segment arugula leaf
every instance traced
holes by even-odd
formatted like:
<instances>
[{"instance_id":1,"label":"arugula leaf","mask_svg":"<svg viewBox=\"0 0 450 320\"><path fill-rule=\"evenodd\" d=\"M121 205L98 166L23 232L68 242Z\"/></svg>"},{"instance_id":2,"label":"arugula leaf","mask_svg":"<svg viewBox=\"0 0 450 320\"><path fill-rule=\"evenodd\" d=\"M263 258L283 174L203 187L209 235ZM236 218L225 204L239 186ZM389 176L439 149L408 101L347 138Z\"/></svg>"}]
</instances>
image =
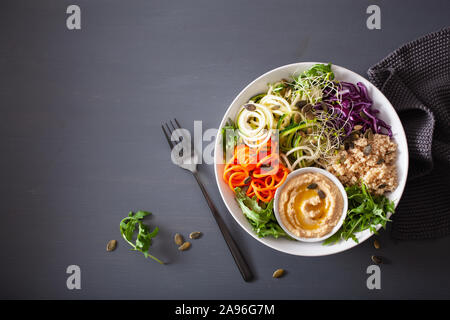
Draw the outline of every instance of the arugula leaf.
<instances>
[{"instance_id":1,"label":"arugula leaf","mask_svg":"<svg viewBox=\"0 0 450 320\"><path fill-rule=\"evenodd\" d=\"M355 235L358 232L368 229L373 233L377 233L376 226L379 225L386 229L386 222L392 221L386 217L388 212L394 213L395 209L394 202L390 200L383 195L378 195L372 196L369 192L367 186L363 183L359 186L346 187L346 190L348 198L348 209L346 218L341 228L333 235L325 240L323 244L326 245L335 243L342 239L343 240L353 239L358 244L358 240Z\"/></svg>"},{"instance_id":2,"label":"arugula leaf","mask_svg":"<svg viewBox=\"0 0 450 320\"><path fill-rule=\"evenodd\" d=\"M221 129L222 138L223 156L226 161L227 151L234 150L234 149L237 144L238 140L237 128L235 124L233 123L231 119L228 119L227 123Z\"/></svg>"},{"instance_id":3,"label":"arugula leaf","mask_svg":"<svg viewBox=\"0 0 450 320\"><path fill-rule=\"evenodd\" d=\"M328 77L329 81L334 79L334 74L331 69L331 63L327 63L329 64L316 64L314 65L309 69L304 72L300 76L300 78L315 77Z\"/></svg>"},{"instance_id":4,"label":"arugula leaf","mask_svg":"<svg viewBox=\"0 0 450 320\"><path fill-rule=\"evenodd\" d=\"M247 219L250 223L255 233L260 237L272 236L275 238L282 236L290 238L280 226L279 226L273 213L273 199L264 207L260 206L256 197L251 198L246 195L244 191L241 188L237 187L235 189L236 195L236 199L243 213Z\"/></svg>"},{"instance_id":5,"label":"arugula leaf","mask_svg":"<svg viewBox=\"0 0 450 320\"><path fill-rule=\"evenodd\" d=\"M131 211L129 212L128 216L121 220L119 227L122 237L134 248L131 250L142 252L146 258L149 257L162 264L164 263L157 258L150 254L148 252L150 246L153 238L158 234L159 230L157 226L151 233L148 226L143 224L141 220L146 216L152 213L140 210L135 213ZM135 243L133 243L133 238L136 227L138 224L138 232Z\"/></svg>"}]
</instances>

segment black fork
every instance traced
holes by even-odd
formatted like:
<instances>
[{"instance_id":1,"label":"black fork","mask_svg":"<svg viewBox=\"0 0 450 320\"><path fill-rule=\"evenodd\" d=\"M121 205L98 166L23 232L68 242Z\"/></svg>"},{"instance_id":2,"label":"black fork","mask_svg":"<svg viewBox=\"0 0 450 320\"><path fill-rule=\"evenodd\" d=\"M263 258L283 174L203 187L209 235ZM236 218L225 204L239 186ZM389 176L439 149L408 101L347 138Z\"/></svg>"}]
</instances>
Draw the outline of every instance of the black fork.
<instances>
[{"instance_id":1,"label":"black fork","mask_svg":"<svg viewBox=\"0 0 450 320\"><path fill-rule=\"evenodd\" d=\"M244 280L249 282L253 277L252 273L239 248L229 232L229 230L211 199L199 177L197 167L199 156L191 143L191 154L184 153L179 155L180 156L176 164L182 168L190 171L194 176L201 190L216 221L222 234L238 268L241 273ZM172 151L175 145L172 139L172 137L177 129L182 129L179 123L175 118L174 121L170 120L169 123L162 124L162 129ZM181 134L176 137L179 142L181 135L183 141L187 138Z\"/></svg>"}]
</instances>

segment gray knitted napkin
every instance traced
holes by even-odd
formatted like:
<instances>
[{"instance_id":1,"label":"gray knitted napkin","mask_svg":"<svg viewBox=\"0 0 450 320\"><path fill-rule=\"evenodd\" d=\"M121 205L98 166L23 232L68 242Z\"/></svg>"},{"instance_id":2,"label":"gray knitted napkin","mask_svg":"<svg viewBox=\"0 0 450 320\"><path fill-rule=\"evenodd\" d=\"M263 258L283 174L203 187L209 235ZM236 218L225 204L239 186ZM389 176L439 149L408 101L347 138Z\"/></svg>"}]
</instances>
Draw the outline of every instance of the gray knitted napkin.
<instances>
[{"instance_id":1,"label":"gray knitted napkin","mask_svg":"<svg viewBox=\"0 0 450 320\"><path fill-rule=\"evenodd\" d=\"M404 193L396 212L393 217L392 234L395 239L417 239L434 238L450 234L450 26L437 32L432 33L404 45L389 55L377 64L368 70L368 77L388 98L398 113L406 132L410 158L408 179Z\"/></svg>"}]
</instances>

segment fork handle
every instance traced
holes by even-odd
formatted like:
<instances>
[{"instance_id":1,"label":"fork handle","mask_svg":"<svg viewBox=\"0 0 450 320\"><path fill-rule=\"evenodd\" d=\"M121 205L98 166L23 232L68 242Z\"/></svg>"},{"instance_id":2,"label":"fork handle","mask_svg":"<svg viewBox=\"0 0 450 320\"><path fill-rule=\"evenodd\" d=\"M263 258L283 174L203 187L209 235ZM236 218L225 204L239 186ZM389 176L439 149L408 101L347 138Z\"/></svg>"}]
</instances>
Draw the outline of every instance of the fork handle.
<instances>
[{"instance_id":1,"label":"fork handle","mask_svg":"<svg viewBox=\"0 0 450 320\"><path fill-rule=\"evenodd\" d=\"M244 280L249 281L253 279L253 275L239 248L229 232L228 228L225 223L222 219L217 209L213 203L203 184L200 179L197 171L194 171L193 174L203 194L214 217L224 238L229 249L239 269Z\"/></svg>"}]
</instances>

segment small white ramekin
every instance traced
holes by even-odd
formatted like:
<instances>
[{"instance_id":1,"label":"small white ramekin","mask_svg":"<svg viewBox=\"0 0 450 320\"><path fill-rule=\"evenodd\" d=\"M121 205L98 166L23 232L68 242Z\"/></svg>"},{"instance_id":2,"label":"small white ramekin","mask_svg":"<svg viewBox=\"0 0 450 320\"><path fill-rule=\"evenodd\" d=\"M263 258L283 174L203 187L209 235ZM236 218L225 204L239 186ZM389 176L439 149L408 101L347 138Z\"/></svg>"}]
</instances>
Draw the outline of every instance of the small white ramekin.
<instances>
[{"instance_id":1,"label":"small white ramekin","mask_svg":"<svg viewBox=\"0 0 450 320\"><path fill-rule=\"evenodd\" d=\"M347 214L348 206L348 198L344 187L340 181L332 174L324 169L313 167L308 167L304 168L298 169L292 172L288 175L286 180L276 191L274 199L274 212L277 220L279 224L286 233L293 238L300 241L307 242L317 242L322 241L330 237L340 229ZM339 221L335 227L329 233L324 236L317 238L309 238L299 237L295 235L286 228L280 218L278 207L280 194L288 182L290 180L297 176L309 172L314 173L318 173L323 175L330 179L338 188L342 196L343 200L343 208L341 216Z\"/></svg>"}]
</instances>

